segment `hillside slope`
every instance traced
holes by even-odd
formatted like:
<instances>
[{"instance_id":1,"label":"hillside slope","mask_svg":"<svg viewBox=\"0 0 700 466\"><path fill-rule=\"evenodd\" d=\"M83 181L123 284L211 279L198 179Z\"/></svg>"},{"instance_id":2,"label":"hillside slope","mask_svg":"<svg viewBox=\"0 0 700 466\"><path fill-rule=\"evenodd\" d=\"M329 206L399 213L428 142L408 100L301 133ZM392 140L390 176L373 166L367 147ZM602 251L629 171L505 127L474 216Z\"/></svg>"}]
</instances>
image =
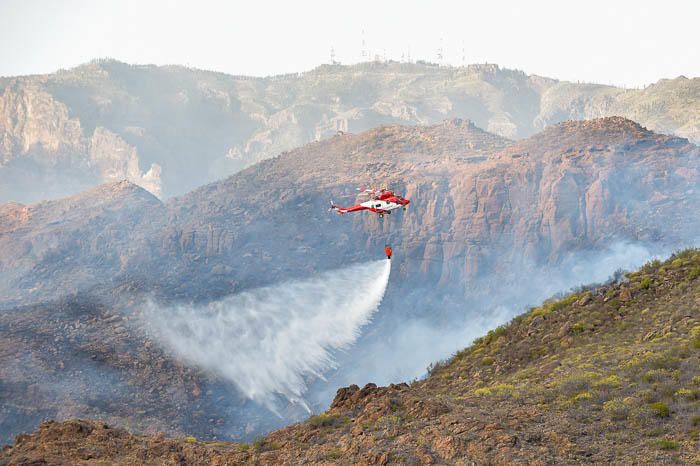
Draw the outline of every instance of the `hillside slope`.
<instances>
[{"instance_id":1,"label":"hillside slope","mask_svg":"<svg viewBox=\"0 0 700 466\"><path fill-rule=\"evenodd\" d=\"M145 298L166 306L182 303L208 303L255 287L317 276L321 272L379 258L387 241L394 246L391 281L379 312L354 347L338 355L338 369L319 378L307 373L306 402L315 409L327 407L337 386L368 380L384 383L418 376L429 362L457 349L467 338L556 291L587 281L604 279L625 261L628 248L637 258L693 241L700 226L698 211L699 149L686 140L657 134L621 117L560 124L516 144L481 130L469 122L453 120L431 127L383 127L356 135L346 134L308 145L249 168L225 180L163 203L131 183L108 184L74 197L31 206L12 204L0 209L0 333L0 383L7 384L8 409L0 414L0 433L5 438L35 426L40 418L101 417L141 433L157 418L169 420L157 427L171 435L188 432L203 438L249 439L275 425L298 419L299 409L285 405L284 420L263 414L216 376L170 356L139 329L138 319ZM352 202L359 184L387 184L413 199L409 210L380 219L370 215L340 216L328 212L328 200ZM87 399L81 391L49 388L64 378L89 389ZM597 263L616 253L615 244L622 244L622 256ZM112 381L108 390L94 379ZM17 412L27 424L16 424Z\"/></svg>"},{"instance_id":2,"label":"hillside slope","mask_svg":"<svg viewBox=\"0 0 700 466\"><path fill-rule=\"evenodd\" d=\"M110 277L117 285L131 279L147 289L160 288L171 296L210 298L217 293L224 294L373 258L388 240L395 246L401 266L394 279L407 290L418 284L448 288L459 297L490 292L492 276L512 282L519 273L539 266L558 267L574 253L603 248L616 240L676 247L695 237L700 218L695 208L700 178L700 149L684 139L656 134L627 119L613 118L559 124L515 144L481 130L469 122L454 120L430 127L385 126L356 135L347 134L304 146L263 162L225 180L205 186L163 205L134 206L144 210L138 223L113 222L110 227L129 237L129 244L105 244L110 253L121 256L118 269L101 261L104 251L80 240L71 251L72 261L56 263L34 235L39 217L30 215L0 236L1 272L17 278L0 284L0 302L20 304L55 297L66 289L88 290L97 283L77 270L89 267L95 276ZM387 185L413 200L408 212L395 214L382 221L368 215L333 216L327 212L328 199L353 204L357 185ZM88 226L79 232L82 237L97 238L102 230ZM36 277L35 269L47 269L51 280ZM69 226L60 222L50 226L56 234ZM22 253L30 245L36 254ZM81 215L93 216L92 208Z\"/></svg>"},{"instance_id":3,"label":"hillside slope","mask_svg":"<svg viewBox=\"0 0 700 466\"><path fill-rule=\"evenodd\" d=\"M524 138L560 121L618 115L629 117L651 129L700 141L700 79L664 80L643 90L624 90L610 86L564 82L482 64L456 68L417 63L375 62L347 66L325 65L308 72L263 78L235 76L175 66L134 66L112 60L98 60L75 68L46 75L2 79L0 91L0 201L30 202L75 193L94 184L126 178L159 195L179 195L289 149L342 132L358 133L381 125L402 124L431 125L448 118L464 118L493 133L512 139Z\"/></svg>"},{"instance_id":4,"label":"hillside slope","mask_svg":"<svg viewBox=\"0 0 700 466\"><path fill-rule=\"evenodd\" d=\"M41 288L46 285L52 287L48 300L82 291L76 284L88 282L94 284L109 282L122 268L132 242L133 229L146 218L148 210L162 208L161 201L145 190L127 181L122 181L95 187L87 191L64 199L45 202L29 206L12 203L0 205L0 277L7 288L25 296L41 292ZM56 294L56 287L62 290Z\"/></svg>"},{"instance_id":5,"label":"hillside slope","mask_svg":"<svg viewBox=\"0 0 700 466\"><path fill-rule=\"evenodd\" d=\"M428 379L389 387L355 386L340 389L329 411L259 439L253 445L137 436L98 422L76 421L43 424L35 434L20 435L13 446L5 448L0 457L5 465L67 462L85 464L115 463L262 464L351 464L511 464L524 461L530 464L613 463L624 464L697 464L700 460L700 251L687 249L662 263L655 261L613 283L589 287L557 300L551 300L484 336L449 360L434 366Z\"/></svg>"}]
</instances>

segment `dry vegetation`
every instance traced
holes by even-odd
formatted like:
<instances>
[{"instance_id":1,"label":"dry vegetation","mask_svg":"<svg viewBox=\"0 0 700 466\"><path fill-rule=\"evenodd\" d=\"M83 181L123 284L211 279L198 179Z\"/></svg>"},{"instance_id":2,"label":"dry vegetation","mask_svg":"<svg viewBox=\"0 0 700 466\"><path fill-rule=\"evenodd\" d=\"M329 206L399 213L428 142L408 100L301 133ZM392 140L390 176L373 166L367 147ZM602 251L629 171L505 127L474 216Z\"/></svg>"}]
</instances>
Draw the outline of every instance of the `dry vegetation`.
<instances>
[{"instance_id":1,"label":"dry vegetation","mask_svg":"<svg viewBox=\"0 0 700 466\"><path fill-rule=\"evenodd\" d=\"M302 423L277 431L250 444L200 442L193 438L139 437L92 422L45 423L36 434L19 436L14 447L4 449L0 464L40 464L31 461L139 464L145 463L274 464L316 463L327 464L511 464L518 461L534 464L598 463L639 464L700 464L700 251L687 249L664 262L654 261L612 283L589 287L535 308L487 334L449 360L434 365L427 380L381 388L370 384L361 389L355 386L341 389L329 410Z\"/></svg>"}]
</instances>

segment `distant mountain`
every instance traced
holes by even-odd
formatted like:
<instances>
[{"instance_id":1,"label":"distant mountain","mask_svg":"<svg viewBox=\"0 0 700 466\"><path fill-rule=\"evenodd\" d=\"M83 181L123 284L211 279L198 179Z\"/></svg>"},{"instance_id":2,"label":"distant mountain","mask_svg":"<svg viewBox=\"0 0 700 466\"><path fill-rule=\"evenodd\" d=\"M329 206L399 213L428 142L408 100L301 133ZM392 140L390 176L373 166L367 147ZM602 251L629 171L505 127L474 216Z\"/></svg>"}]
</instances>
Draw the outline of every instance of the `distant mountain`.
<instances>
[{"instance_id":1,"label":"distant mountain","mask_svg":"<svg viewBox=\"0 0 700 466\"><path fill-rule=\"evenodd\" d=\"M35 433L19 435L13 445L0 452L2 464L116 463L121 464L406 464L692 464L698 460L698 430L700 406L700 251L687 250L662 263L652 262L616 282L582 289L559 300L550 300L494 330L447 361L435 365L427 379L380 388L373 384L340 388L329 410L247 444L205 441L193 437L165 438L161 435L138 436L97 421L44 422Z\"/></svg>"},{"instance_id":2,"label":"distant mountain","mask_svg":"<svg viewBox=\"0 0 700 466\"><path fill-rule=\"evenodd\" d=\"M0 379L12 401L3 426L6 435L29 428L43 417L105 417L140 431L158 419L169 419L157 427L168 432L232 438L251 436L283 420L260 417L244 398L226 394L222 381L164 354L127 317L138 314L138 299L147 295L163 303L206 302L251 288L315 275L322 271L381 257L386 241L395 246L391 282L381 308L359 345L342 355L340 369L327 376L332 386L350 383L356 377L390 380L418 375L428 361L402 357L404 366L374 366L422 343L400 338L411 324L434 330L435 339L423 343L422 359L449 350L438 346L450 328L479 328L481 321L493 322L500 305L512 310L581 282L612 273L611 266L595 262L617 245L645 247L644 254L672 249L696 240L699 227L700 148L682 138L657 134L621 117L561 123L516 143L481 130L472 123L453 119L431 127L386 126L361 133L338 135L268 159L225 179L164 203L131 182L109 183L72 197L28 206L14 203L0 207L0 331L5 338L0 350ZM365 214L340 216L327 211L330 197L337 203L354 203L357 185L388 185L413 200L409 209L383 218ZM328 406L327 384L318 381L307 400L315 407ZM110 402L91 380L105 376L119 389ZM43 390L64 375L86 390ZM284 419L298 419L299 413L289 406ZM231 415L221 417L222 402Z\"/></svg>"},{"instance_id":3,"label":"distant mountain","mask_svg":"<svg viewBox=\"0 0 700 466\"><path fill-rule=\"evenodd\" d=\"M466 118L493 133L513 140L527 137L558 121L620 115L634 119L651 129L700 141L700 79L664 80L643 90L625 90L609 86L561 82L491 65L474 65L456 68L417 63L365 63L351 66L325 65L309 72L264 78L233 76L175 66L133 66L108 59L47 75L1 79L0 84L0 201L29 202L72 194L98 183L126 178L159 196L179 195L307 142L328 138L339 131L357 133L385 124L434 124L446 118Z\"/></svg>"}]
</instances>

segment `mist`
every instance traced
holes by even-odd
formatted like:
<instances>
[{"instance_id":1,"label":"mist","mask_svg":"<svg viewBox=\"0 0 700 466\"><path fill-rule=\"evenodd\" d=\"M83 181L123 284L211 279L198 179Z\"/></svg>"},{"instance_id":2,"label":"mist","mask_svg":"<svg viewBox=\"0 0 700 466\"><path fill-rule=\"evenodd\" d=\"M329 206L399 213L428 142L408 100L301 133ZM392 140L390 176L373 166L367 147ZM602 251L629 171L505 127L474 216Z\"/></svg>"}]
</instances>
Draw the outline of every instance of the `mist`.
<instances>
[{"instance_id":1,"label":"mist","mask_svg":"<svg viewBox=\"0 0 700 466\"><path fill-rule=\"evenodd\" d=\"M383 312L383 321L374 323L350 353L342 359L343 367L328 377L331 383L319 383L315 388L313 401L319 409L328 403L339 386L372 382L381 385L414 380L424 377L430 364L447 359L456 352L470 345L474 340L547 299L578 287L607 281L619 270L633 271L651 259L668 257L676 248L617 241L599 250L573 252L564 257L559 266L545 267L525 262L513 275L523 279L516 281L502 276L499 294L474 300L465 299L464 304L448 311L438 319L427 311L422 317L407 318L401 315L401 311ZM422 296L427 308L439 309L442 305L439 294L423 292ZM409 303L400 301L398 307L404 307ZM484 285L496 278L488 276Z\"/></svg>"},{"instance_id":2,"label":"mist","mask_svg":"<svg viewBox=\"0 0 700 466\"><path fill-rule=\"evenodd\" d=\"M555 267L545 267L523 262L513 275L527 278L517 282L504 276L499 296L469 300L437 317L426 310L440 308L441 293L420 292L426 311L419 317L407 317L405 311L412 305L413 297L395 293L392 300L381 304L389 283L390 261L374 261L320 274L310 279L288 282L244 292L204 305L161 306L152 301L145 307L147 325L165 350L192 365L229 381L246 397L278 413L276 401L278 394L310 411L324 411L339 386L372 382L383 385L423 378L429 365L449 357L489 331L552 296L580 286L607 281L618 269L633 270L652 258L668 256L672 249L619 241L600 250L571 252ZM492 283L493 276L483 278Z\"/></svg>"},{"instance_id":3,"label":"mist","mask_svg":"<svg viewBox=\"0 0 700 466\"><path fill-rule=\"evenodd\" d=\"M324 372L337 366L332 351L346 349L356 341L362 327L368 323L382 301L390 277L391 261L385 260L363 263L323 273L309 279L288 282L251 290L203 305L160 306L152 300L145 305L144 318L154 337L164 348L190 364L230 381L247 397L276 412L275 400L278 394L311 410L302 398L307 388L305 376L322 377Z\"/></svg>"}]
</instances>

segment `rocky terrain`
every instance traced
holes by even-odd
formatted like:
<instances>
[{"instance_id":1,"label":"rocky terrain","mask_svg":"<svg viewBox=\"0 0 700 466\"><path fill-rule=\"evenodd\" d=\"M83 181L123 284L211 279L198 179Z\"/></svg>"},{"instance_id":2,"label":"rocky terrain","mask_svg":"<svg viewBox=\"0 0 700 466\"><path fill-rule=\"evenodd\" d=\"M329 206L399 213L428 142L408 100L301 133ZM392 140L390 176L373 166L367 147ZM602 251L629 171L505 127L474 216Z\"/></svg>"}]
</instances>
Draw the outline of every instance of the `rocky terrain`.
<instances>
[{"instance_id":1,"label":"rocky terrain","mask_svg":"<svg viewBox=\"0 0 700 466\"><path fill-rule=\"evenodd\" d=\"M51 464L146 464L455 464L698 464L700 460L700 251L690 249L674 255L665 262L654 261L609 283L582 288L574 293L548 301L492 331L446 361L434 365L428 378L408 384L340 388L329 410L247 444L198 440L194 437L137 436L99 421L47 422L32 434L19 435L12 446L5 447L0 455L0 465Z\"/></svg>"},{"instance_id":2,"label":"rocky terrain","mask_svg":"<svg viewBox=\"0 0 700 466\"><path fill-rule=\"evenodd\" d=\"M595 258L617 242L641 244L653 251L677 247L697 238L698 147L684 139L657 134L621 117L558 124L516 143L479 129L473 123L453 119L431 127L387 126L356 135L342 134L268 159L231 177L164 203L131 182L110 183L69 198L31 205L5 204L0 209L0 332L0 381L3 397L0 426L6 439L20 431L32 429L41 418L100 418L139 432L161 430L171 435L193 434L201 438L248 438L301 415L291 404L280 418L265 417L221 379L195 369L164 353L139 327L140 301L145 295L164 303L205 302L250 288L314 274L380 256L384 243L390 241L396 250L391 281L381 312L356 348L342 356L341 369L327 376L328 383L313 380L308 402L317 409L328 405L327 388L352 383L356 377L392 380L419 375L429 361L407 359L402 367L388 357L417 346L402 347L401 333L413 322L435 329L435 340L425 341L424 359L440 353L444 332L453 327L479 328L478 320L493 323L495 306L508 305L515 310L591 277L592 262L574 268L583 255ZM353 203L357 185L387 184L413 199L409 210L380 219L368 216L340 216L326 212L331 195L337 203ZM602 268L605 278L614 270ZM378 361L391 366L374 368Z\"/></svg>"},{"instance_id":3,"label":"rocky terrain","mask_svg":"<svg viewBox=\"0 0 700 466\"><path fill-rule=\"evenodd\" d=\"M386 241L394 243L401 266L394 278L409 289L418 283L440 286L446 284L464 300L464 294L489 293L490 277L499 276L502 281L515 280L522 271L542 266L557 267L575 252L604 247L614 241L631 241L675 247L695 237L699 219L693 207L698 199L700 149L686 140L657 134L620 117L556 125L530 138L514 143L476 128L472 123L455 120L431 127L384 127L356 135L346 134L305 146L261 163L223 181L211 184L163 204L130 183L111 184L70 198L28 206L10 204L2 209L4 231L0 239L0 276L7 277L0 286L1 302L6 305L43 301L101 286L118 286L131 281L145 289L176 298L208 298L375 257ZM357 185L389 185L414 201L409 211L380 220L373 216L332 216L327 213L328 199L353 204Z\"/></svg>"},{"instance_id":4,"label":"rocky terrain","mask_svg":"<svg viewBox=\"0 0 700 466\"><path fill-rule=\"evenodd\" d=\"M680 78L661 81L642 90L626 90L610 86L562 82L486 64L454 68L421 63L372 62L349 66L326 65L305 73L261 78L234 76L174 66L134 66L112 60L97 60L79 67L46 75L0 79L0 201L32 202L75 193L101 182L125 178L160 196L179 195L289 149L342 132L358 133L385 124L434 124L448 118L468 118L481 128L509 139L522 139L560 121L618 115L628 117L656 131L700 141L699 79Z\"/></svg>"},{"instance_id":5,"label":"rocky terrain","mask_svg":"<svg viewBox=\"0 0 700 466\"><path fill-rule=\"evenodd\" d=\"M81 417L105 420L138 432L189 433L208 438L248 438L252 432L268 431L283 424L283 420L256 406L222 380L191 367L161 349L146 331L138 325L137 316L82 296L55 302L19 308L0 314L0 362L0 443L9 442L14 433L34 429L41 420ZM288 418L299 418L300 412L282 412Z\"/></svg>"}]
</instances>

